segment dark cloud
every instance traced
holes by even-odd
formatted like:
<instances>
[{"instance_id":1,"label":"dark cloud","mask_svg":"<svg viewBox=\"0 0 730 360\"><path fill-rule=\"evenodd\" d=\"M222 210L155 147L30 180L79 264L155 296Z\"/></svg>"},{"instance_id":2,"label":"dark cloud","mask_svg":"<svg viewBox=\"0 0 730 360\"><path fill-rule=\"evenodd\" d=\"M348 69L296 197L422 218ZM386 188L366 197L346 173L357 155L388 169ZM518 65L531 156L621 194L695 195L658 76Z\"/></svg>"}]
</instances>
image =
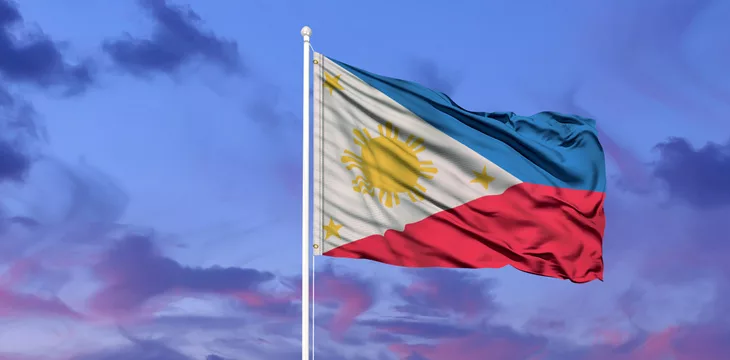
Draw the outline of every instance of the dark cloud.
<instances>
[{"instance_id":1,"label":"dark cloud","mask_svg":"<svg viewBox=\"0 0 730 360\"><path fill-rule=\"evenodd\" d=\"M36 113L32 106L0 86L0 182L7 180L22 181L29 170L33 159L28 147L40 139L42 129L38 123Z\"/></svg>"},{"instance_id":2,"label":"dark cloud","mask_svg":"<svg viewBox=\"0 0 730 360\"><path fill-rule=\"evenodd\" d=\"M33 159L31 152L28 147L42 136L42 129L39 125L35 111L31 104L9 91L5 86L10 83L30 84L46 89L57 86L63 88L67 95L75 94L83 91L93 82L89 63L70 64L64 57L60 50L59 45L45 34L37 32L21 40L14 35L14 31L23 25L24 20L15 3L7 0L0 0L0 82L0 145L0 182L6 180L21 181L29 170Z\"/></svg>"},{"instance_id":3,"label":"dark cloud","mask_svg":"<svg viewBox=\"0 0 730 360\"><path fill-rule=\"evenodd\" d=\"M130 235L116 243L94 269L95 273L105 284L104 288L92 298L92 306L98 311L105 313L118 314L137 309L147 301L153 298L173 291L208 294L234 294L258 291L259 286L274 279L273 274L252 269L229 267L194 268L185 266L160 254L148 236Z\"/></svg>"},{"instance_id":4,"label":"dark cloud","mask_svg":"<svg viewBox=\"0 0 730 360\"><path fill-rule=\"evenodd\" d=\"M6 141L0 141L0 181L5 179L20 180L28 171L30 164L30 159L17 148L17 146Z\"/></svg>"},{"instance_id":5,"label":"dark cloud","mask_svg":"<svg viewBox=\"0 0 730 360\"><path fill-rule=\"evenodd\" d=\"M654 168L654 175L666 183L673 198L683 201L700 208L730 205L730 146L730 142L723 144L709 143L696 150L688 141L682 138L673 138L656 146L661 154Z\"/></svg>"},{"instance_id":6,"label":"dark cloud","mask_svg":"<svg viewBox=\"0 0 730 360\"><path fill-rule=\"evenodd\" d=\"M83 91L93 82L92 67L90 61L84 61L78 64L72 64L65 59L58 44L45 34L41 33L36 33L26 39L21 40L15 37L11 29L22 24L23 19L15 4L7 0L0 0L0 73L5 80L13 82L28 83L44 88L55 86L63 86L68 94L75 94Z\"/></svg>"},{"instance_id":7,"label":"dark cloud","mask_svg":"<svg viewBox=\"0 0 730 360\"><path fill-rule=\"evenodd\" d=\"M206 360L230 360L232 359L225 358L218 355L213 354L206 356Z\"/></svg>"},{"instance_id":8,"label":"dark cloud","mask_svg":"<svg viewBox=\"0 0 730 360\"><path fill-rule=\"evenodd\" d=\"M417 60L410 63L410 68L415 80L428 88L453 96L459 84L459 82L453 74L445 74L443 69L436 64L435 62L427 60Z\"/></svg>"},{"instance_id":9,"label":"dark cloud","mask_svg":"<svg viewBox=\"0 0 730 360\"><path fill-rule=\"evenodd\" d=\"M148 76L155 73L164 73L171 74L176 73L185 65L198 60L203 60L216 65L226 71L237 72L243 69L237 43L220 38L212 33L201 30L198 25L201 20L198 14L190 9L168 4L165 0L139 0L140 5L155 21L153 34L147 39L135 38L129 35L122 39L107 41L103 44L103 48L120 68L136 76Z\"/></svg>"}]
</instances>

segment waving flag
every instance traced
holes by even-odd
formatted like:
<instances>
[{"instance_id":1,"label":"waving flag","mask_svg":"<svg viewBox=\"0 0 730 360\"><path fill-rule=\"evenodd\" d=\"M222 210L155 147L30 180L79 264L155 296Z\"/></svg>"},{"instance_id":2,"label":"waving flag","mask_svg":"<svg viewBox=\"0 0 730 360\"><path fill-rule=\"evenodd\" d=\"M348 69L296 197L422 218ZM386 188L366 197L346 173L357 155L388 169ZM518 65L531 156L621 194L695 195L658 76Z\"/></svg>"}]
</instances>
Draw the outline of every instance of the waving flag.
<instances>
[{"instance_id":1,"label":"waving flag","mask_svg":"<svg viewBox=\"0 0 730 360\"><path fill-rule=\"evenodd\" d=\"M603 278L602 241L605 224L603 205L605 194L605 173L604 156L593 120L546 111L529 117L506 113L471 112L461 108L445 95L414 83L380 76L315 53L314 88L314 236L316 254L337 257L366 259L407 267L494 268L510 265L524 272L584 282Z\"/></svg>"}]
</instances>

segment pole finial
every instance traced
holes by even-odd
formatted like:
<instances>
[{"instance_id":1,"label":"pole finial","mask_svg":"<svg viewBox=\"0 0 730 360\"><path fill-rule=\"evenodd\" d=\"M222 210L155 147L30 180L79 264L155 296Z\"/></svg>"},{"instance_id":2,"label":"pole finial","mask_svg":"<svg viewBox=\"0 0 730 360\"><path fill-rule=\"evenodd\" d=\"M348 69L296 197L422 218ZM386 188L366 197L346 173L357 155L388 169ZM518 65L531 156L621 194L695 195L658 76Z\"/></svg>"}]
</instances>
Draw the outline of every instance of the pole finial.
<instances>
[{"instance_id":1,"label":"pole finial","mask_svg":"<svg viewBox=\"0 0 730 360\"><path fill-rule=\"evenodd\" d=\"M309 37L310 37L312 33L312 29L308 26L304 26L301 30L301 32L300 32L303 38L307 41Z\"/></svg>"}]
</instances>

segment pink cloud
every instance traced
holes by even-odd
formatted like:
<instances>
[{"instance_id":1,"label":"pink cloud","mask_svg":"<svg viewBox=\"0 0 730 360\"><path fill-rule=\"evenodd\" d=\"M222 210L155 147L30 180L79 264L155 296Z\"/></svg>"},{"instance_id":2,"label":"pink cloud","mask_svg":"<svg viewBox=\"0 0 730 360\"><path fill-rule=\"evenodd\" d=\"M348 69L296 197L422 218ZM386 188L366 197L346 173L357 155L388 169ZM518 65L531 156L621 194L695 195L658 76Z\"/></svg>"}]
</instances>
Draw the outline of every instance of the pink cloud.
<instances>
[{"instance_id":1,"label":"pink cloud","mask_svg":"<svg viewBox=\"0 0 730 360\"><path fill-rule=\"evenodd\" d=\"M8 290L0 289L0 317L36 316L41 317L52 317L81 318L81 315L67 306L64 302L57 298L44 298L34 295L15 292Z\"/></svg>"},{"instance_id":2,"label":"pink cloud","mask_svg":"<svg viewBox=\"0 0 730 360\"><path fill-rule=\"evenodd\" d=\"M4 274L0 275L0 286L7 287L13 286L26 280L37 271L39 267L39 263L33 259L28 258L22 259L16 261L11 264Z\"/></svg>"},{"instance_id":3,"label":"pink cloud","mask_svg":"<svg viewBox=\"0 0 730 360\"><path fill-rule=\"evenodd\" d=\"M363 279L352 274L348 275L337 274L334 269L329 266L316 273L314 297L314 301L322 305L333 304L338 307L328 326L330 333L333 338L340 339L353 324L357 318L371 308L374 303L374 290L373 286Z\"/></svg>"},{"instance_id":4,"label":"pink cloud","mask_svg":"<svg viewBox=\"0 0 730 360\"><path fill-rule=\"evenodd\" d=\"M483 360L488 359L511 360L524 360L540 354L547 343L540 341L534 342L514 339L493 334L483 334L477 333L471 336L443 341L435 344L393 344L388 348L402 359L406 359L415 353L428 360L450 360L454 359L465 360Z\"/></svg>"}]
</instances>

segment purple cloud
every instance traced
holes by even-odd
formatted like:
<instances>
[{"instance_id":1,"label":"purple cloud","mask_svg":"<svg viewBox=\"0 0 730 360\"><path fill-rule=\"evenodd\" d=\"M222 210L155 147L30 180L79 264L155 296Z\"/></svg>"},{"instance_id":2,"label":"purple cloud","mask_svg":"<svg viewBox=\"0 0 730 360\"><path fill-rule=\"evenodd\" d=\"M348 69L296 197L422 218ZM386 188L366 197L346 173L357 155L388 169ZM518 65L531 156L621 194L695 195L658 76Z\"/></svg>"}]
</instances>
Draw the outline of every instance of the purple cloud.
<instances>
[{"instance_id":1,"label":"purple cloud","mask_svg":"<svg viewBox=\"0 0 730 360\"><path fill-rule=\"evenodd\" d=\"M453 96L459 85L459 81L451 74L445 74L444 70L432 61L421 59L419 60L411 61L410 67L414 77L414 80L429 88L443 93L449 96Z\"/></svg>"},{"instance_id":2,"label":"purple cloud","mask_svg":"<svg viewBox=\"0 0 730 360\"><path fill-rule=\"evenodd\" d=\"M473 326L459 325L451 324L447 321L431 321L423 319L416 320L390 319L372 319L359 322L360 325L373 327L375 331L372 336L382 342L393 343L402 342L403 337L411 336L422 339L437 339L458 338L468 336L474 332Z\"/></svg>"},{"instance_id":3,"label":"purple cloud","mask_svg":"<svg viewBox=\"0 0 730 360\"><path fill-rule=\"evenodd\" d=\"M490 292L495 285L494 281L466 271L455 271L447 269L421 269L409 272L413 277L412 283L407 286L397 286L395 292L405 304L396 306L397 310L404 313L429 316L448 316L452 314L472 318L493 313L496 309L496 305Z\"/></svg>"},{"instance_id":4,"label":"purple cloud","mask_svg":"<svg viewBox=\"0 0 730 360\"><path fill-rule=\"evenodd\" d=\"M700 208L713 208L730 205L730 157L730 142L723 144L709 143L696 150L687 140L680 138L672 138L663 143L657 145L660 155L659 159L656 163L653 172L656 177L664 181L667 185L672 198Z\"/></svg>"},{"instance_id":5,"label":"purple cloud","mask_svg":"<svg viewBox=\"0 0 730 360\"><path fill-rule=\"evenodd\" d=\"M71 309L63 302L57 298L44 298L31 294L26 294L0 289L0 318L23 317L40 317L47 318L52 317L75 318L81 318L81 315Z\"/></svg>"},{"instance_id":6,"label":"purple cloud","mask_svg":"<svg viewBox=\"0 0 730 360\"><path fill-rule=\"evenodd\" d=\"M94 274L104 282L103 288L90 299L91 308L98 313L113 315L123 315L137 310L148 301L158 296L172 293L219 294L232 295L259 291L259 286L274 279L274 274L253 269L216 267L206 268L187 267L160 254L148 236L130 235L117 242L94 268Z\"/></svg>"},{"instance_id":7,"label":"purple cloud","mask_svg":"<svg viewBox=\"0 0 730 360\"><path fill-rule=\"evenodd\" d=\"M0 180L12 179L13 180L20 180L27 172L30 166L30 159L24 154L20 152L17 146L6 141L0 141Z\"/></svg>"},{"instance_id":8,"label":"purple cloud","mask_svg":"<svg viewBox=\"0 0 730 360\"><path fill-rule=\"evenodd\" d=\"M469 335L433 343L393 344L388 347L403 360L415 356L427 360L446 360L450 359L481 360L487 355L492 358L503 360L525 360L538 355L545 349L547 342L545 338L518 334L510 329L497 327L486 329L473 329Z\"/></svg>"},{"instance_id":9,"label":"purple cloud","mask_svg":"<svg viewBox=\"0 0 730 360\"><path fill-rule=\"evenodd\" d=\"M6 89L0 86L0 182L11 180L18 182L22 181L30 169L33 159L29 146L40 139L43 129L38 123L34 107Z\"/></svg>"},{"instance_id":10,"label":"purple cloud","mask_svg":"<svg viewBox=\"0 0 730 360\"><path fill-rule=\"evenodd\" d=\"M722 2L713 0L691 0L671 2L659 0L647 0L640 3L632 1L616 1L610 7L600 6L601 18L594 25L598 24L594 31L587 28L583 35L586 42L585 46L594 50L593 54L598 63L626 82L633 89L654 100L681 111L709 120L717 118L711 110L687 94L693 92L726 104L730 98L730 93L711 81L702 72L702 64L698 64L688 57L686 49L687 41L692 39L694 26L709 11L713 11L713 6L721 6ZM599 48L588 44L600 44Z\"/></svg>"},{"instance_id":11,"label":"purple cloud","mask_svg":"<svg viewBox=\"0 0 730 360\"><path fill-rule=\"evenodd\" d=\"M155 23L155 30L149 39L143 39L135 38L129 35L122 39L106 41L102 47L120 69L137 76L147 76L157 73L173 74L179 71L184 65L197 60L205 60L229 72L239 72L243 70L237 44L235 42L222 39L213 34L202 31L197 24L202 20L197 13L190 9L168 4L166 0L138 0L143 9L151 15Z\"/></svg>"},{"instance_id":12,"label":"purple cloud","mask_svg":"<svg viewBox=\"0 0 730 360\"><path fill-rule=\"evenodd\" d=\"M193 358L183 354L167 345L163 342L154 340L141 340L133 338L129 338L131 344L123 347L103 350L91 353L74 356L69 360L125 360L129 359L152 360L193 360Z\"/></svg>"},{"instance_id":13,"label":"purple cloud","mask_svg":"<svg viewBox=\"0 0 730 360\"><path fill-rule=\"evenodd\" d=\"M336 337L342 334L350 328L354 322L356 318L372 307L375 302L375 288L373 284L354 274L341 275L335 272L334 268L329 266L316 274L315 290L314 300L321 304L325 304L329 302L336 304L338 310L331 320L329 327L330 331Z\"/></svg>"},{"instance_id":14,"label":"purple cloud","mask_svg":"<svg viewBox=\"0 0 730 360\"><path fill-rule=\"evenodd\" d=\"M16 39L9 27L17 26L23 22L23 18L14 3L8 0L0 0L0 73L6 81L29 83L44 88L58 85L66 88L67 94L74 94L84 91L93 81L91 63L87 61L77 64L71 64L66 60L61 52L57 43L43 33L35 33L31 40L23 41Z\"/></svg>"}]
</instances>

